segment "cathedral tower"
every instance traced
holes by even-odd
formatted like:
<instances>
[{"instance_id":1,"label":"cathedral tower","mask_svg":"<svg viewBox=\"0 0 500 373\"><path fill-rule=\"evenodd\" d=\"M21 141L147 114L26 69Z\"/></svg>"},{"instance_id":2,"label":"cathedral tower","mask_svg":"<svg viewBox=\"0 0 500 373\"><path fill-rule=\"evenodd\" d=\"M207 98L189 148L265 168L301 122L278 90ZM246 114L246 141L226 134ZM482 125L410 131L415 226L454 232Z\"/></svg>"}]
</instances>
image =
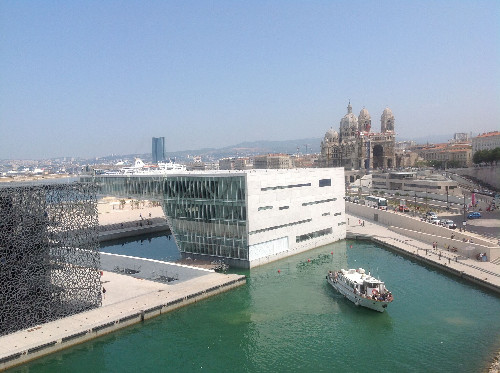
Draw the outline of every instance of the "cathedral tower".
<instances>
[{"instance_id":1,"label":"cathedral tower","mask_svg":"<svg viewBox=\"0 0 500 373\"><path fill-rule=\"evenodd\" d=\"M383 112L381 118L381 132L386 132L390 131L394 132L394 124L395 120L394 116L391 111L392 110L387 107Z\"/></svg>"}]
</instances>

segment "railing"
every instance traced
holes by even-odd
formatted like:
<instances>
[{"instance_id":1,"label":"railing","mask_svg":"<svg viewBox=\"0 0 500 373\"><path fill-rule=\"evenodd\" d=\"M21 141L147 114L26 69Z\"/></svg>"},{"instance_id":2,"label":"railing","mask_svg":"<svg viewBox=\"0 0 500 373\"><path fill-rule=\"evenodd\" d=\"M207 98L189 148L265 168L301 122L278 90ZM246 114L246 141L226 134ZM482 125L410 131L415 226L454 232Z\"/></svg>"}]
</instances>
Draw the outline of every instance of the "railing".
<instances>
[{"instance_id":1,"label":"railing","mask_svg":"<svg viewBox=\"0 0 500 373\"><path fill-rule=\"evenodd\" d=\"M430 254L447 259L471 268L475 269L493 276L500 277L500 274L496 273L480 267L460 261L468 258L462 258L459 260L460 256L458 255L452 257L442 254L442 250L438 252L435 251L439 249L426 249L419 247L404 240L399 239L391 237L394 240L407 245L413 247L417 249L417 255L419 250L422 250L426 252L426 255ZM389 238L388 236L384 238Z\"/></svg>"}]
</instances>

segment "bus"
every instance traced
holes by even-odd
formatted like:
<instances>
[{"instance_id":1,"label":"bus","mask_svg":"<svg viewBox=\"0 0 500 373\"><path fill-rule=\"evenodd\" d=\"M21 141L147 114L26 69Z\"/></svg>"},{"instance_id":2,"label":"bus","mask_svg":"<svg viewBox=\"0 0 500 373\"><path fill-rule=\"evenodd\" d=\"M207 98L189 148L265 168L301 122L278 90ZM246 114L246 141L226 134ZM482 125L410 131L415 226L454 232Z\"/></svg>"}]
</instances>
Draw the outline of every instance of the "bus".
<instances>
[{"instance_id":1,"label":"bus","mask_svg":"<svg viewBox=\"0 0 500 373\"><path fill-rule=\"evenodd\" d=\"M365 205L371 207L377 208L383 210L387 210L387 199L380 197L372 196L369 196L365 197Z\"/></svg>"}]
</instances>

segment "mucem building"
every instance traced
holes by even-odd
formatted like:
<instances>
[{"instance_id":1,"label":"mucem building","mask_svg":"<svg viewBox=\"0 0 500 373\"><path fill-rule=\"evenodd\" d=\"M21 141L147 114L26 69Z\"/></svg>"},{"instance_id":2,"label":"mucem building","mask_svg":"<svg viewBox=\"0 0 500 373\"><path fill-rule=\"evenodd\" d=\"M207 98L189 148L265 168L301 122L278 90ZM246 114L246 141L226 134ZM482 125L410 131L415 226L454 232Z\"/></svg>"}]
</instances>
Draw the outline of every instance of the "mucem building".
<instances>
[{"instance_id":1,"label":"mucem building","mask_svg":"<svg viewBox=\"0 0 500 373\"><path fill-rule=\"evenodd\" d=\"M253 267L342 239L346 237L344 193L344 172L342 168L322 169L260 170L223 172L189 173L168 176L164 182L164 211L178 246L183 257L207 259L221 259L231 266L247 268Z\"/></svg>"},{"instance_id":2,"label":"mucem building","mask_svg":"<svg viewBox=\"0 0 500 373\"><path fill-rule=\"evenodd\" d=\"M70 184L18 185L0 185L0 336L100 306L101 302L101 284L98 269L99 265L98 222L96 192L95 186L87 183L74 183Z\"/></svg>"}]
</instances>

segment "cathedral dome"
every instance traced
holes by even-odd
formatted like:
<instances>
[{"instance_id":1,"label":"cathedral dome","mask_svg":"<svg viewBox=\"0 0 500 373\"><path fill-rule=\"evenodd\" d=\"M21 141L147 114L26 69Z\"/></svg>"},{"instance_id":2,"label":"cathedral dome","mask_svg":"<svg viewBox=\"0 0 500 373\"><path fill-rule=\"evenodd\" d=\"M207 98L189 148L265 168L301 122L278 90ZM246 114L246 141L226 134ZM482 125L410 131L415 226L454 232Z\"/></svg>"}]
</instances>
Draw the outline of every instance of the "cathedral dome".
<instances>
[{"instance_id":1,"label":"cathedral dome","mask_svg":"<svg viewBox=\"0 0 500 373\"><path fill-rule=\"evenodd\" d=\"M382 116L387 116L385 117L392 116L393 116L393 114L390 108L386 107L388 108L385 108L382 114Z\"/></svg>"},{"instance_id":2,"label":"cathedral dome","mask_svg":"<svg viewBox=\"0 0 500 373\"><path fill-rule=\"evenodd\" d=\"M340 127L341 131L344 130L350 129L351 130L357 130L358 124L358 119L352 112L352 107L349 101L348 108L347 106L348 111L346 115L341 119L340 123Z\"/></svg>"},{"instance_id":3,"label":"cathedral dome","mask_svg":"<svg viewBox=\"0 0 500 373\"><path fill-rule=\"evenodd\" d=\"M357 128L358 124L358 118L352 113L348 113L341 119L341 123L340 124L341 128Z\"/></svg>"},{"instance_id":4,"label":"cathedral dome","mask_svg":"<svg viewBox=\"0 0 500 373\"><path fill-rule=\"evenodd\" d=\"M328 130L325 135L325 139L334 140L338 139L338 135L339 136L337 132L332 128Z\"/></svg>"},{"instance_id":5,"label":"cathedral dome","mask_svg":"<svg viewBox=\"0 0 500 373\"><path fill-rule=\"evenodd\" d=\"M358 120L365 119L371 119L371 117L367 109L365 108L363 108L360 113L358 119Z\"/></svg>"}]
</instances>

